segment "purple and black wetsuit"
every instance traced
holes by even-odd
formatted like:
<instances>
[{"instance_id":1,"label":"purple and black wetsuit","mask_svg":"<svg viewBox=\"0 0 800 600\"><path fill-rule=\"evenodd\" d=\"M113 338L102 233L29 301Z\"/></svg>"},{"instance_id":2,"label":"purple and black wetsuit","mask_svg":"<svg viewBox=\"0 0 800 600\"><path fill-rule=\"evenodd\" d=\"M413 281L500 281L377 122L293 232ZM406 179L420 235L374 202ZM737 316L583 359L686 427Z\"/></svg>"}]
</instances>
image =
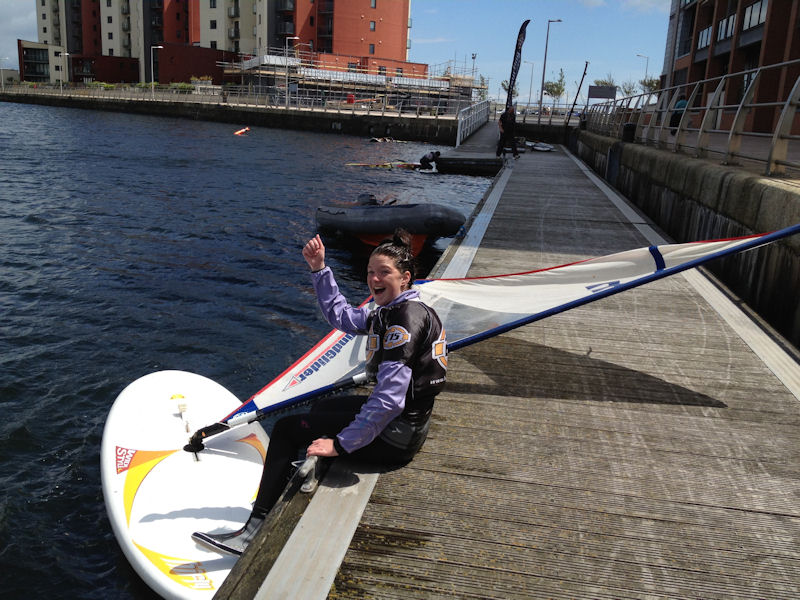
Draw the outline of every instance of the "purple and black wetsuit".
<instances>
[{"instance_id":1,"label":"purple and black wetsuit","mask_svg":"<svg viewBox=\"0 0 800 600\"><path fill-rule=\"evenodd\" d=\"M334 445L339 455L350 455L369 462L385 464L402 464L409 461L422 446L426 438L435 397L443 388L446 378L447 353L444 329L436 313L419 300L419 291L406 290L389 304L372 310L351 306L340 292L330 268L312 274L313 283L323 315L332 327L351 334L368 335L366 366L367 374L377 382L368 398L353 396L326 399L317 403L309 413L285 417L276 423L271 436L260 487L253 511L266 514L279 497L285 484L291 461L315 439L326 436L334 438Z\"/></svg>"}]
</instances>

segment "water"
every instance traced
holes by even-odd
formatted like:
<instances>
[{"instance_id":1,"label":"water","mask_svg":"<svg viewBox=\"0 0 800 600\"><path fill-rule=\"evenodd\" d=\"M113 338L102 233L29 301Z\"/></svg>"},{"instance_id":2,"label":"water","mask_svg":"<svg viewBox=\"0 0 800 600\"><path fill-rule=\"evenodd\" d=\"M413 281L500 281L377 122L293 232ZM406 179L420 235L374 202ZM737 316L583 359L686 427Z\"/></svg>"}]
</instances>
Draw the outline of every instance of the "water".
<instances>
[{"instance_id":1,"label":"water","mask_svg":"<svg viewBox=\"0 0 800 600\"><path fill-rule=\"evenodd\" d=\"M353 137L253 128L248 137L232 136L232 125L89 111L0 103L0 405L0 572L4 573L3 598L153 598L118 549L106 517L99 475L99 451L105 417L115 397L130 381L158 369L182 369L214 378L244 401L269 381L328 331L317 310L299 248L315 231L313 212L319 204L353 201L360 193L372 193L382 200L443 202L468 214L487 189L490 179L349 168L344 162L379 162L395 159L415 160L436 146L417 143L377 144ZM367 293L363 280L366 252L359 246L329 239L328 259L349 299L361 301ZM421 273L435 261L437 252L428 250Z\"/></svg>"}]
</instances>

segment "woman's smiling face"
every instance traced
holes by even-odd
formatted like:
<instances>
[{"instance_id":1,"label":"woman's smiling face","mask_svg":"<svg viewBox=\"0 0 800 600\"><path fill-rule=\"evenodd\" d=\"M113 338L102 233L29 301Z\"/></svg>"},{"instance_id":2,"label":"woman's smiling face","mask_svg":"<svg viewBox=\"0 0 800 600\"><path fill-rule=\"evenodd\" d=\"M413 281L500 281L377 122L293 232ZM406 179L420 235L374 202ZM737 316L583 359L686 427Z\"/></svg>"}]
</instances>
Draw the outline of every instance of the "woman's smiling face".
<instances>
[{"instance_id":1,"label":"woman's smiling face","mask_svg":"<svg viewBox=\"0 0 800 600\"><path fill-rule=\"evenodd\" d=\"M382 306L387 305L408 288L411 276L409 270L401 273L391 257L379 254L374 254L370 257L367 269L367 284L377 305Z\"/></svg>"}]
</instances>

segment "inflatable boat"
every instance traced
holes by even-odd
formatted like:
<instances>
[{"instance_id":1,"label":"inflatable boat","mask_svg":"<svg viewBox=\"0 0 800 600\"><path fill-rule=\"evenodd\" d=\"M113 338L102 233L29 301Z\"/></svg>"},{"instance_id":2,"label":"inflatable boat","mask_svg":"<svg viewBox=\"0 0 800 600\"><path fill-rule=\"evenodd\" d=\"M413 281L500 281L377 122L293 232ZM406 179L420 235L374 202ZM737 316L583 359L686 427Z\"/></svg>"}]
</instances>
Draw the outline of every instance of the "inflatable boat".
<instances>
[{"instance_id":1,"label":"inflatable boat","mask_svg":"<svg viewBox=\"0 0 800 600\"><path fill-rule=\"evenodd\" d=\"M412 248L415 254L419 253L428 238L448 237L456 234L465 221L465 216L456 209L436 204L415 203L414 204L338 206L321 206L317 209L316 216L317 225L320 230L335 231L356 237L366 244L375 246L393 233L396 228L402 228L412 234Z\"/></svg>"}]
</instances>

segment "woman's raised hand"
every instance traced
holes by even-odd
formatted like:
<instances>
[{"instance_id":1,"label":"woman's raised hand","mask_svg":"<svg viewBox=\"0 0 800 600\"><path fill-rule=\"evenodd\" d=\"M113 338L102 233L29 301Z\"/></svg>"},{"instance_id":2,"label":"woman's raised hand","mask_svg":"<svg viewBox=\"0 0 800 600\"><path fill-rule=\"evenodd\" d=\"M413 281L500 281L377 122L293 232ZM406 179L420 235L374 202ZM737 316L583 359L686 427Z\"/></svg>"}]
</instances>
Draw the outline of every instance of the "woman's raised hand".
<instances>
[{"instance_id":1,"label":"woman's raised hand","mask_svg":"<svg viewBox=\"0 0 800 600\"><path fill-rule=\"evenodd\" d=\"M325 267L325 248L318 233L317 235L306 243L302 251L302 254L312 271L319 271Z\"/></svg>"}]
</instances>

